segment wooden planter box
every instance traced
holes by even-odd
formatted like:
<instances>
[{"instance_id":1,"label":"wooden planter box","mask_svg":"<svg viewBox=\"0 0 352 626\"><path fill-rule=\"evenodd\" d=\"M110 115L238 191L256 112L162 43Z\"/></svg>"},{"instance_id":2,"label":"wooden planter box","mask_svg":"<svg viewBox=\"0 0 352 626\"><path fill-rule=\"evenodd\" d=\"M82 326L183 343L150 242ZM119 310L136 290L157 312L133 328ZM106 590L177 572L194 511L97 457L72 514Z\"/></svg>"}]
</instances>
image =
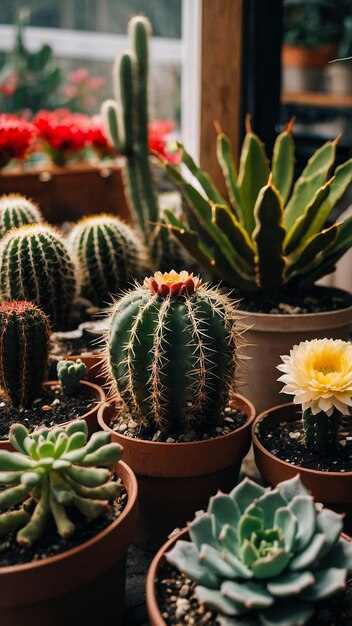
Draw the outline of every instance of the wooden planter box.
<instances>
[{"instance_id":1,"label":"wooden planter box","mask_svg":"<svg viewBox=\"0 0 352 626\"><path fill-rule=\"evenodd\" d=\"M130 222L130 217L125 198L122 177L123 159L121 158L112 164L101 166L94 166L87 164L78 164L68 167L61 167L53 166L40 170L0 172L0 194L20 193L34 200L39 206L46 220L53 224L59 224L65 221L75 221L84 216L103 212L115 214Z\"/></svg>"}]
</instances>

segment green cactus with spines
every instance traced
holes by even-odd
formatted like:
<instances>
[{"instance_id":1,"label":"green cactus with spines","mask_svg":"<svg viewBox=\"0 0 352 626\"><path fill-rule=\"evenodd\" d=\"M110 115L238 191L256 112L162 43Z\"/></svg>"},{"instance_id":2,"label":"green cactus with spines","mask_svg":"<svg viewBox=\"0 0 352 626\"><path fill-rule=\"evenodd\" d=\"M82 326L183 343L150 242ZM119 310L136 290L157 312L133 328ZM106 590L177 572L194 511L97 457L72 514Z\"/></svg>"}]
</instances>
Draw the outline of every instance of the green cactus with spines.
<instances>
[{"instance_id":1,"label":"green cactus with spines","mask_svg":"<svg viewBox=\"0 0 352 626\"><path fill-rule=\"evenodd\" d=\"M0 196L0 238L4 237L7 232L13 228L19 227L28 224L33 224L42 222L43 218L38 207L34 202L19 194L9 194Z\"/></svg>"},{"instance_id":2,"label":"green cactus with spines","mask_svg":"<svg viewBox=\"0 0 352 626\"><path fill-rule=\"evenodd\" d=\"M40 393L47 369L50 338L50 325L47 316L34 304L24 301L11 301L0 304L0 383L11 403L14 407L29 408Z\"/></svg>"},{"instance_id":3,"label":"green cactus with spines","mask_svg":"<svg viewBox=\"0 0 352 626\"><path fill-rule=\"evenodd\" d=\"M132 216L150 250L150 256L155 268L174 267L179 270L185 265L181 246L176 246L168 241L171 236L166 232L160 234L160 224L165 223L153 177L148 138L148 84L149 62L149 41L152 31L150 22L146 17L138 15L132 18L129 23L128 30L132 50L124 53L116 59L113 71L115 100L108 100L102 104L102 112L105 122L105 127L111 141L118 151L126 157L124 185Z\"/></svg>"},{"instance_id":4,"label":"green cactus with spines","mask_svg":"<svg viewBox=\"0 0 352 626\"><path fill-rule=\"evenodd\" d=\"M0 246L0 297L4 300L28 300L38 305L49 316L55 330L63 330L68 324L68 318L76 292L76 277L74 264L71 260L69 251L63 237L53 228L45 224L39 225L27 225L11 231L2 239Z\"/></svg>"},{"instance_id":5,"label":"green cactus with spines","mask_svg":"<svg viewBox=\"0 0 352 626\"><path fill-rule=\"evenodd\" d=\"M17 542L25 547L29 547L41 538L50 517L54 519L58 534L65 538L69 537L75 532L75 526L70 517L70 510L74 507L89 519L94 519L107 513L110 501L117 497L121 488L118 482L111 480L112 474L108 467L120 460L123 448L117 443L111 443L110 434L101 432L94 433L88 442L88 431L86 423L81 419L70 424L65 428L42 429L30 434L23 424L12 424L10 431L10 441L17 452L0 450L0 477L3 484L10 485L0 493L0 523L0 536L6 535L12 531L18 531L16 537Z\"/></svg>"},{"instance_id":6,"label":"green cactus with spines","mask_svg":"<svg viewBox=\"0 0 352 626\"><path fill-rule=\"evenodd\" d=\"M87 368L84 362L82 362L80 358L74 361L63 359L65 360L59 360L57 364L57 371L58 379L61 385L64 396L74 397L79 394L80 382L87 372Z\"/></svg>"},{"instance_id":7,"label":"green cactus with spines","mask_svg":"<svg viewBox=\"0 0 352 626\"><path fill-rule=\"evenodd\" d=\"M352 570L352 544L340 537L343 526L343 516L316 504L297 474L295 478L282 482L273 490L267 489L246 478L228 494L219 493L210 499L207 512L197 517L189 525L190 541L179 540L166 557L167 561L198 583L195 593L199 601L217 612L217 620L221 626L253 626L258 623L267 626L302 626L308 622L314 613L314 604L339 592L345 588L347 576Z\"/></svg>"},{"instance_id":8,"label":"green cactus with spines","mask_svg":"<svg viewBox=\"0 0 352 626\"><path fill-rule=\"evenodd\" d=\"M142 424L149 424L166 432L184 431L188 428L199 428L219 423L221 415L234 382L234 374L238 358L241 330L237 320L234 302L216 289L201 285L201 280L185 271L178 274L172 271L168 274L155 273L153 277L146 279L143 286L138 284L112 306L106 342L105 356L106 370L112 384L112 394L119 392L133 418Z\"/></svg>"},{"instance_id":9,"label":"green cactus with spines","mask_svg":"<svg viewBox=\"0 0 352 626\"><path fill-rule=\"evenodd\" d=\"M337 436L341 425L342 419L341 413L336 410L330 415L322 411L317 414L313 415L311 411L308 409L302 412L302 419L305 438L305 445L309 448L325 452L331 450L337 442Z\"/></svg>"},{"instance_id":10,"label":"green cactus with spines","mask_svg":"<svg viewBox=\"0 0 352 626\"><path fill-rule=\"evenodd\" d=\"M89 299L94 305L101 306L106 305L109 296L127 288L133 278L140 277L145 274L147 255L142 240L133 229L118 218L111 215L97 215L90 217L84 218L75 225L69 236L68 242L76 260L78 271L80 275L81 295Z\"/></svg>"},{"instance_id":11,"label":"green cactus with spines","mask_svg":"<svg viewBox=\"0 0 352 626\"><path fill-rule=\"evenodd\" d=\"M332 177L337 141L328 141L313 154L294 186L294 141L292 135L293 120L276 139L270 168L262 142L253 132L247 117L247 132L241 154L239 172L237 173L229 138L218 128L217 153L227 186L229 201L222 196L206 172L201 170L186 151L180 146L181 160L200 185L201 193L174 165L164 162L164 168L178 184L187 200L199 230L193 230L183 221L167 210L164 217L175 237L203 267L243 293L256 293L274 298L291 289L307 289L320 278L334 270L336 262L352 246L352 216L341 223L325 228L327 218L352 181L352 158L337 167ZM201 233L205 230L208 237L206 242Z\"/></svg>"}]
</instances>

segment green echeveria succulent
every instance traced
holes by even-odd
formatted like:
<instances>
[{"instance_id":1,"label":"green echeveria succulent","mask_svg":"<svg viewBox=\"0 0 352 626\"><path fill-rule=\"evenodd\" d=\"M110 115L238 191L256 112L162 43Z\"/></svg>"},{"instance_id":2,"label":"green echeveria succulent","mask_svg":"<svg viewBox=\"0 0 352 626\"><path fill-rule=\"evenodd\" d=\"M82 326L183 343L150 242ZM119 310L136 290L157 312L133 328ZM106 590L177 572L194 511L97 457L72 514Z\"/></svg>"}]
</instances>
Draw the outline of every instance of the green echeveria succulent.
<instances>
[{"instance_id":1,"label":"green echeveria succulent","mask_svg":"<svg viewBox=\"0 0 352 626\"><path fill-rule=\"evenodd\" d=\"M207 512L196 517L189 527L191 542L180 540L166 556L169 562L197 582L196 595L199 601L218 612L220 626L297 626L305 624L314 613L314 603L344 589L347 573L352 571L352 544L340 537L342 526L342 516L315 503L298 476L281 483L274 489L267 489L246 478L227 495L220 493L210 499Z\"/></svg>"},{"instance_id":2,"label":"green echeveria succulent","mask_svg":"<svg viewBox=\"0 0 352 626\"><path fill-rule=\"evenodd\" d=\"M5 511L0 514L0 537L18 529L16 538L18 543L25 546L30 546L40 538L50 517L54 519L59 534L64 538L72 535L75 529L74 523L69 519L69 511L73 506L89 519L94 519L108 512L110 501L117 497L121 488L118 482L111 480L112 474L107 467L117 462L122 457L122 447L116 443L111 443L110 434L103 432L94 433L88 442L88 431L86 423L82 419L71 423L67 428L41 429L30 435L27 429L21 424L14 424L10 430L10 441L17 452L0 450L0 482L10 486L0 492L0 510Z\"/></svg>"},{"instance_id":3,"label":"green echeveria succulent","mask_svg":"<svg viewBox=\"0 0 352 626\"><path fill-rule=\"evenodd\" d=\"M64 395L69 396L75 396L79 393L80 383L81 380L87 372L87 368L85 364L81 359L77 359L75 362L70 360L60 360L57 365L57 373Z\"/></svg>"}]
</instances>

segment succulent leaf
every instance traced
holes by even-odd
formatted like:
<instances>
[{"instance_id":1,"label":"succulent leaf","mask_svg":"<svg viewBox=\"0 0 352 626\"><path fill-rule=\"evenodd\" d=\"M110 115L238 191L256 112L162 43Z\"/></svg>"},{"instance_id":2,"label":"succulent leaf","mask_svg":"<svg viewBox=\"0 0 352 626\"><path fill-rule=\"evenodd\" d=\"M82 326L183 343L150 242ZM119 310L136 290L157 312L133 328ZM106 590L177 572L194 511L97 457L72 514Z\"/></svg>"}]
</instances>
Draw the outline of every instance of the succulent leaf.
<instances>
[{"instance_id":1,"label":"succulent leaf","mask_svg":"<svg viewBox=\"0 0 352 626\"><path fill-rule=\"evenodd\" d=\"M302 597L310 601L317 601L325 599L346 588L346 579L347 573L346 569L330 568L315 573L315 583L303 592Z\"/></svg>"}]
</instances>

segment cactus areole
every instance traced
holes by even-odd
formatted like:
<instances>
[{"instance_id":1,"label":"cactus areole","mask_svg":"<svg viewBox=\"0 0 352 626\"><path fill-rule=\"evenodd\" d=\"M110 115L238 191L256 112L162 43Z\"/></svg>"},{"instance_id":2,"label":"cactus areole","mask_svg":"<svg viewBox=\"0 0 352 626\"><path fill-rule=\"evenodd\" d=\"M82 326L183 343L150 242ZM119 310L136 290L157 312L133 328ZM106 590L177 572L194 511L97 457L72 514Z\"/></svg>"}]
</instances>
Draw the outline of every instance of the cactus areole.
<instances>
[{"instance_id":1,"label":"cactus areole","mask_svg":"<svg viewBox=\"0 0 352 626\"><path fill-rule=\"evenodd\" d=\"M185 271L177 273L173 270L167 273L156 272L152 277L146 278L143 285L138 285L112 306L106 350L106 365L111 378L113 391L119 392L133 418L141 423L153 425L157 429L181 432L189 427L196 428L202 424L216 423L220 418L233 384L240 335L234 303L216 289L203 284L200 278Z\"/></svg>"}]
</instances>

